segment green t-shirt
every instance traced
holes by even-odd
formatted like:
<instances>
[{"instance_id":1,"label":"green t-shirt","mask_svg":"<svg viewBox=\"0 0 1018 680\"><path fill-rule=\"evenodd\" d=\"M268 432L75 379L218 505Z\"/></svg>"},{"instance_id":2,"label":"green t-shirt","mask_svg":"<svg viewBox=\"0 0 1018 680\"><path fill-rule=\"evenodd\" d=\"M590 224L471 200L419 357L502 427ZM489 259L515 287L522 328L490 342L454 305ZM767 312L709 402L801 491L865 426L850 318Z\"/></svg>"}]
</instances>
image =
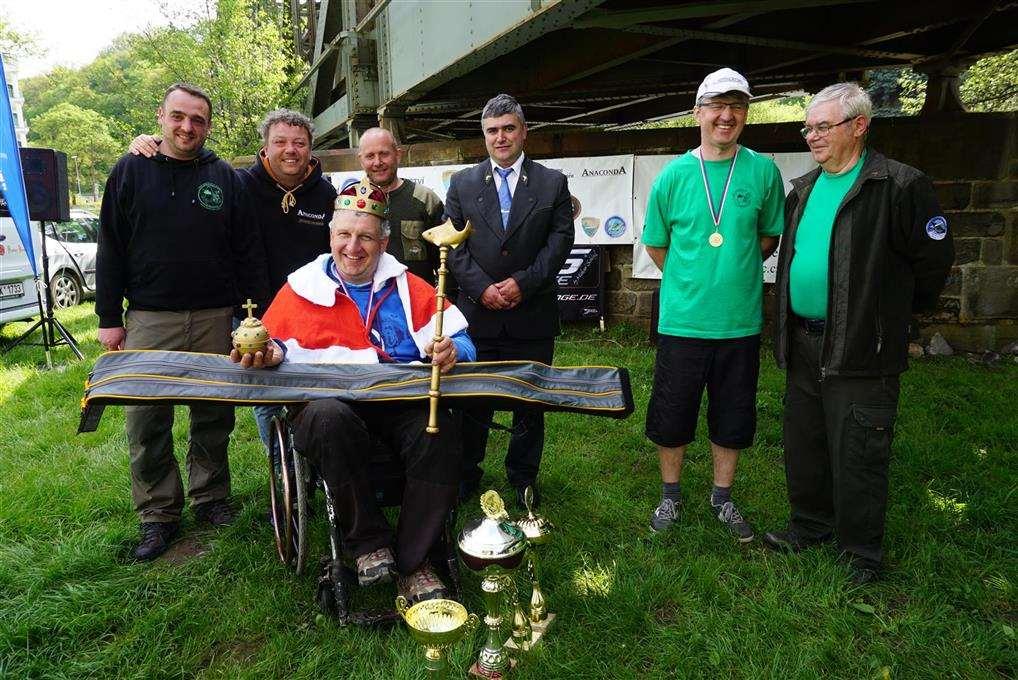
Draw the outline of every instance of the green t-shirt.
<instances>
[{"instance_id":1,"label":"green t-shirt","mask_svg":"<svg viewBox=\"0 0 1018 680\"><path fill-rule=\"evenodd\" d=\"M834 175L822 171L808 197L795 236L793 257L790 265L789 280L790 303L792 311L800 317L811 319L826 319L827 309L829 252L831 235L836 214L845 196L858 177L865 157L865 152L851 169L839 175Z\"/></svg>"},{"instance_id":2,"label":"green t-shirt","mask_svg":"<svg viewBox=\"0 0 1018 680\"><path fill-rule=\"evenodd\" d=\"M713 247L707 242L715 228L704 190L698 156L689 151L670 162L656 179L649 196L642 239L643 245L667 249L661 287L658 331L665 335L711 339L744 337L760 333L762 325L762 267L759 236L778 236L783 230L783 186L779 172L772 159L740 146L718 231L724 239L721 247ZM705 162L715 210L720 203L731 160Z\"/></svg>"}]
</instances>

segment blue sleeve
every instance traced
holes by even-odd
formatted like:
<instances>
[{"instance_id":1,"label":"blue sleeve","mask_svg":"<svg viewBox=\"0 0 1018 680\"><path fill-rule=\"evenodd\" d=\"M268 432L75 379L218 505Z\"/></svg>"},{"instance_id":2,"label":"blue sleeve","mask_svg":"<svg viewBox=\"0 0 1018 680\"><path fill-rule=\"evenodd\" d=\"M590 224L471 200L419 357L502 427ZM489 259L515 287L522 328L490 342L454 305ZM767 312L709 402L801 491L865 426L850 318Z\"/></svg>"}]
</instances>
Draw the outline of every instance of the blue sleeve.
<instances>
[{"instance_id":1,"label":"blue sleeve","mask_svg":"<svg viewBox=\"0 0 1018 680\"><path fill-rule=\"evenodd\" d=\"M476 361L477 355L476 349L466 330L464 329L452 335L451 338L456 347L457 353L457 361Z\"/></svg>"}]
</instances>

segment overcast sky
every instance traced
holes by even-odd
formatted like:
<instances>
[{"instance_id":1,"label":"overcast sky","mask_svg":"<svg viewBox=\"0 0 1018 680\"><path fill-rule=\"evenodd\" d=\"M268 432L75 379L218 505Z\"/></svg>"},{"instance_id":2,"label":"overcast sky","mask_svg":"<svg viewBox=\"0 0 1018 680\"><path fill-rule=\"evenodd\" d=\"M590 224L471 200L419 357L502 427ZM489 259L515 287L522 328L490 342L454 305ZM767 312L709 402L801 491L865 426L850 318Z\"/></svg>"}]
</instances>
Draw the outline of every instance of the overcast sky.
<instances>
[{"instance_id":1,"label":"overcast sky","mask_svg":"<svg viewBox=\"0 0 1018 680\"><path fill-rule=\"evenodd\" d=\"M168 23L161 12L159 0L0 0L0 11L18 31L34 34L38 44L47 51L44 55L21 60L18 65L19 78L24 78L48 71L57 65L77 67L88 63L117 36L125 32L135 32L148 26ZM192 5L195 0L168 0L167 4L175 7Z\"/></svg>"}]
</instances>

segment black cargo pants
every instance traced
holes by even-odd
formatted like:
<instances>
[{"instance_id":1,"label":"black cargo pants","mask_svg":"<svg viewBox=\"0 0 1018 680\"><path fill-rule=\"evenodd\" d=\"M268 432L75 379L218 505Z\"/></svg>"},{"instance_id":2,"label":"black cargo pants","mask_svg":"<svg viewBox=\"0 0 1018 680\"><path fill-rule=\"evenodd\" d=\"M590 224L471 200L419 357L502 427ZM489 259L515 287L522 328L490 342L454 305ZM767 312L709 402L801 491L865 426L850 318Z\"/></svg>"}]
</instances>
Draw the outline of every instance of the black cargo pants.
<instances>
[{"instance_id":1,"label":"black cargo pants","mask_svg":"<svg viewBox=\"0 0 1018 680\"><path fill-rule=\"evenodd\" d=\"M840 550L858 568L880 569L883 553L882 548L888 492L888 470L899 392L899 376L852 378L820 375L822 333L809 332L799 325L792 329L784 408L784 444L786 479L791 510L790 528L807 540L835 539Z\"/></svg>"}]
</instances>

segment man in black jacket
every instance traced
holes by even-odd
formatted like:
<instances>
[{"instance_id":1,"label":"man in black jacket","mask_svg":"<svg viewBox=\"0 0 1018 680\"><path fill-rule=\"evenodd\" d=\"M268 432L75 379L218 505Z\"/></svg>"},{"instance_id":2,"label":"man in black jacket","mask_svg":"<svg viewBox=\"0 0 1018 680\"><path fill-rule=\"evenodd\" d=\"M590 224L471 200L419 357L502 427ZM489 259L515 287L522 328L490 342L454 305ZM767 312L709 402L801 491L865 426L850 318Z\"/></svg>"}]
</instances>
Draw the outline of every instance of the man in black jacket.
<instances>
[{"instance_id":1,"label":"man in black jacket","mask_svg":"<svg viewBox=\"0 0 1018 680\"><path fill-rule=\"evenodd\" d=\"M127 154L118 161L108 178L102 203L98 249L96 313L99 317L99 341L108 349L165 349L217 353L229 352L232 309L243 297L267 298L262 251L250 227L251 216L234 170L204 146L211 124L211 102L205 93L194 86L178 83L168 89L156 115L164 135L159 154L150 159ZM173 453L173 406L125 406L134 506L141 519L141 541L134 554L141 561L163 554L178 530L184 499L178 465ZM234 513L227 503L230 487L227 447L234 424L233 407L207 404L191 406L190 443L187 458L189 493L198 519L219 526L231 523Z\"/></svg>"},{"instance_id":2,"label":"man in black jacket","mask_svg":"<svg viewBox=\"0 0 1018 680\"><path fill-rule=\"evenodd\" d=\"M509 95L501 94L488 101L481 114L481 125L490 158L453 176L446 197L446 213L459 229L469 220L474 228L473 236L449 254L449 263L461 290L456 304L467 317L480 361L526 360L552 363L555 336L560 332L556 276L573 246L574 232L570 195L566 176L524 157L523 150L527 130L521 106ZM519 408L513 411L513 430L506 459L507 477L521 501L524 488L533 484L538 499L536 483L544 440L544 414L535 409ZM463 427L464 444L462 484L463 496L477 488L481 478L480 464L485 454L492 409L465 412Z\"/></svg>"},{"instance_id":3,"label":"man in black jacket","mask_svg":"<svg viewBox=\"0 0 1018 680\"><path fill-rule=\"evenodd\" d=\"M869 96L855 83L838 83L822 90L810 101L802 133L819 168L795 180L786 201L786 225L776 279L777 307L775 352L778 365L787 369L784 424L785 464L791 515L787 530L767 533L764 540L770 548L792 552L833 539L850 569L852 582L860 586L877 578L881 567L891 445L899 395L899 376L907 367L908 322L913 312L935 306L954 259L953 243L929 178L916 169L886 158L864 144L872 116Z\"/></svg>"},{"instance_id":4,"label":"man in black jacket","mask_svg":"<svg viewBox=\"0 0 1018 680\"><path fill-rule=\"evenodd\" d=\"M258 128L264 144L251 166L237 171L245 200L251 205L259 248L263 247L268 276L267 298L257 300L259 317L285 282L289 274L321 254L329 252L329 225L333 216L336 191L323 174L320 161L311 154L313 139L313 124L305 114L285 109L268 112ZM271 418L282 409L276 406L255 406L254 411L259 433L263 442L269 444ZM129 146L132 153L154 158L159 149L160 138L141 134Z\"/></svg>"}]
</instances>

